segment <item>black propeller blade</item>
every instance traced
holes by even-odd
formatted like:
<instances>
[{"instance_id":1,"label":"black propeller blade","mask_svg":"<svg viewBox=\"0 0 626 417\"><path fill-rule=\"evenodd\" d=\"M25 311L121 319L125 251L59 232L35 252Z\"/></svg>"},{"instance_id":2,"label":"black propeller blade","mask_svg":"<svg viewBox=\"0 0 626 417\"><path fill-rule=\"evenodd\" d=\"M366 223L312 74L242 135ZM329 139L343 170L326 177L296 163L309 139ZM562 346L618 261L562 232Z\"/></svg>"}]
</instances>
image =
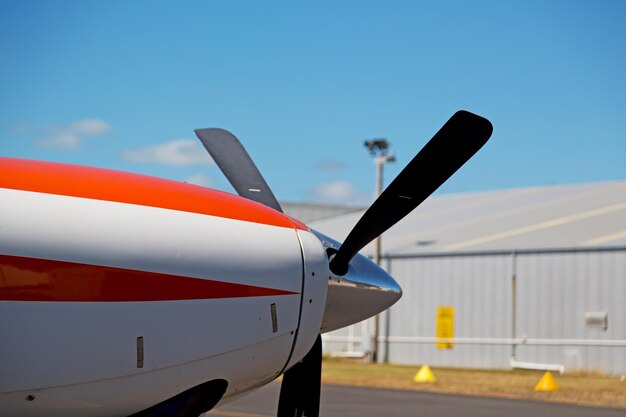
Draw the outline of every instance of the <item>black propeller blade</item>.
<instances>
[{"instance_id":1,"label":"black propeller blade","mask_svg":"<svg viewBox=\"0 0 626 417\"><path fill-rule=\"evenodd\" d=\"M343 275L349 270L349 263L353 256L361 249L408 214L420 204L452 175L484 145L492 134L493 128L490 122L484 118L466 111L457 111L385 190L366 212L355 226L330 262L330 270L337 275Z\"/></svg>"},{"instance_id":2,"label":"black propeller blade","mask_svg":"<svg viewBox=\"0 0 626 417\"><path fill-rule=\"evenodd\" d=\"M236 137L226 130L217 128L195 129L196 134L216 163L240 196L250 199L282 212L280 205L254 163L245 149Z\"/></svg>"},{"instance_id":3,"label":"black propeller blade","mask_svg":"<svg viewBox=\"0 0 626 417\"><path fill-rule=\"evenodd\" d=\"M350 233L330 262L330 270L337 275L343 275L349 270L349 262L357 252L412 211L440 186L484 145L492 134L492 125L488 120L466 111L456 112L404 169L365 213ZM223 129L197 129L196 134L240 196L259 202L282 212L278 202L248 154L235 136ZM321 336L317 336L315 344L303 359L284 374L281 389L277 417L315 417L319 415L322 349Z\"/></svg>"},{"instance_id":4,"label":"black propeller blade","mask_svg":"<svg viewBox=\"0 0 626 417\"><path fill-rule=\"evenodd\" d=\"M284 374L281 386L277 417L317 417L319 413L321 378L322 346L321 336L319 334L314 345L301 362L295 365Z\"/></svg>"}]
</instances>

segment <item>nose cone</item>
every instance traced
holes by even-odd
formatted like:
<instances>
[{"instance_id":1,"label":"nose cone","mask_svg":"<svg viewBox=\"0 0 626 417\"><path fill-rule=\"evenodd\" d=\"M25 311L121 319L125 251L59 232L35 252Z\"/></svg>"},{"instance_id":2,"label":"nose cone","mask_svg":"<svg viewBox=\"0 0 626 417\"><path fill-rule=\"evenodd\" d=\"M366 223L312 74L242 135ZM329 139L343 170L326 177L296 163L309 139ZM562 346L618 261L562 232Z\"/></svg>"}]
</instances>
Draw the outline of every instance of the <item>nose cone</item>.
<instances>
[{"instance_id":1,"label":"nose cone","mask_svg":"<svg viewBox=\"0 0 626 417\"><path fill-rule=\"evenodd\" d=\"M402 296L402 290L395 280L380 267L364 256L357 254L350 262L348 273L343 276L332 276L329 282L327 297L321 332L328 332L362 321L383 311L395 303Z\"/></svg>"}]
</instances>

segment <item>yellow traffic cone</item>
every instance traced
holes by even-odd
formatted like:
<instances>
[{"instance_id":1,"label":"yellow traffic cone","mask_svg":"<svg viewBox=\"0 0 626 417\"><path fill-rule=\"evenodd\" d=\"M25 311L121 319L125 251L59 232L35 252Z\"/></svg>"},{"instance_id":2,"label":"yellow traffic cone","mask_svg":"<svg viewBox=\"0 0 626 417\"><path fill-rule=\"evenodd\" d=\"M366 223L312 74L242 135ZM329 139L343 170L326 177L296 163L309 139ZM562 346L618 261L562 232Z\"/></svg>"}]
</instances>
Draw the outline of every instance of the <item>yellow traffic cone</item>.
<instances>
[{"instance_id":1,"label":"yellow traffic cone","mask_svg":"<svg viewBox=\"0 0 626 417\"><path fill-rule=\"evenodd\" d=\"M428 365L423 365L413 378L414 382L420 383L431 382L435 382L436 378L432 372Z\"/></svg>"},{"instance_id":2,"label":"yellow traffic cone","mask_svg":"<svg viewBox=\"0 0 626 417\"><path fill-rule=\"evenodd\" d=\"M540 380L537 384L534 389L536 391L556 391L559 389L558 385L554 379L549 371L547 371Z\"/></svg>"}]
</instances>

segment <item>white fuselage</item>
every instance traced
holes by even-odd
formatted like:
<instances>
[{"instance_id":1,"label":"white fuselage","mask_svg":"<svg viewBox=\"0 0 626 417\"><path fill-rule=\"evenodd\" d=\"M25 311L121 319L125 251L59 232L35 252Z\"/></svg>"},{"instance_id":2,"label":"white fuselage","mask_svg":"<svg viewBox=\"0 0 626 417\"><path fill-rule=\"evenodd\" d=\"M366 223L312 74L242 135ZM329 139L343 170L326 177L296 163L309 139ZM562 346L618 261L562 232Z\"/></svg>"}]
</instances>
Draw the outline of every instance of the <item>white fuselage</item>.
<instances>
[{"instance_id":1,"label":"white fuselage","mask_svg":"<svg viewBox=\"0 0 626 417\"><path fill-rule=\"evenodd\" d=\"M221 204L224 198L241 210L237 216L223 216L219 210L201 213L128 199L57 193L45 187L40 190L11 184L0 185L0 385L0 416L125 416L144 409L208 380L223 379L229 384L221 403L270 381L303 357L309 350L320 331L329 276L328 264L322 243L306 228L277 212L256 216L272 209L232 196L183 184L174 187L191 187L198 204ZM266 215L280 221L263 221ZM163 183L163 191L173 184Z\"/></svg>"}]
</instances>

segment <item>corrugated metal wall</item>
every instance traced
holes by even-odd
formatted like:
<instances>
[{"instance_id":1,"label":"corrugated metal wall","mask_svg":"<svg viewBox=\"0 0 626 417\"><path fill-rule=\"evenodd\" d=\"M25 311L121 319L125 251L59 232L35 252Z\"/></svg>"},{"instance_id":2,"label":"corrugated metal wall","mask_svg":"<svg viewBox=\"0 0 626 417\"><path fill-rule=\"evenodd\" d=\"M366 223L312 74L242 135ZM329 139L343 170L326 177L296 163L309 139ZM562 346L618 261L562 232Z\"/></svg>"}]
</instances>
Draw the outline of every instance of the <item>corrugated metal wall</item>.
<instances>
[{"instance_id":1,"label":"corrugated metal wall","mask_svg":"<svg viewBox=\"0 0 626 417\"><path fill-rule=\"evenodd\" d=\"M564 341L560 346L517 346L517 358L522 361L532 361L546 363L562 363L567 369L598 370L615 374L626 374L626 250L519 255L517 261L518 287L518 336L533 339L560 339ZM605 329L587 326L586 313L606 313L608 327ZM625 343L614 346L601 346L612 341L621 341Z\"/></svg>"},{"instance_id":2,"label":"corrugated metal wall","mask_svg":"<svg viewBox=\"0 0 626 417\"><path fill-rule=\"evenodd\" d=\"M593 371L598 370L612 374L626 374L626 248L607 249L537 250L516 253L504 252L489 252L465 254L443 254L395 257L384 260L385 265L405 291L402 299L380 318L379 358L393 363L426 364L434 366L505 369L511 368L511 355L518 362L564 366L567 371L582 370ZM350 350L370 351L369 326L358 325L351 329L343 329L329 334L325 339L325 351L338 353ZM437 349L435 343L436 308L440 306L452 306L455 310L454 334L456 342L451 350ZM609 323L606 329L588 326L585 318L588 313L602 316L605 312ZM348 347L348 339L357 343Z\"/></svg>"}]
</instances>

